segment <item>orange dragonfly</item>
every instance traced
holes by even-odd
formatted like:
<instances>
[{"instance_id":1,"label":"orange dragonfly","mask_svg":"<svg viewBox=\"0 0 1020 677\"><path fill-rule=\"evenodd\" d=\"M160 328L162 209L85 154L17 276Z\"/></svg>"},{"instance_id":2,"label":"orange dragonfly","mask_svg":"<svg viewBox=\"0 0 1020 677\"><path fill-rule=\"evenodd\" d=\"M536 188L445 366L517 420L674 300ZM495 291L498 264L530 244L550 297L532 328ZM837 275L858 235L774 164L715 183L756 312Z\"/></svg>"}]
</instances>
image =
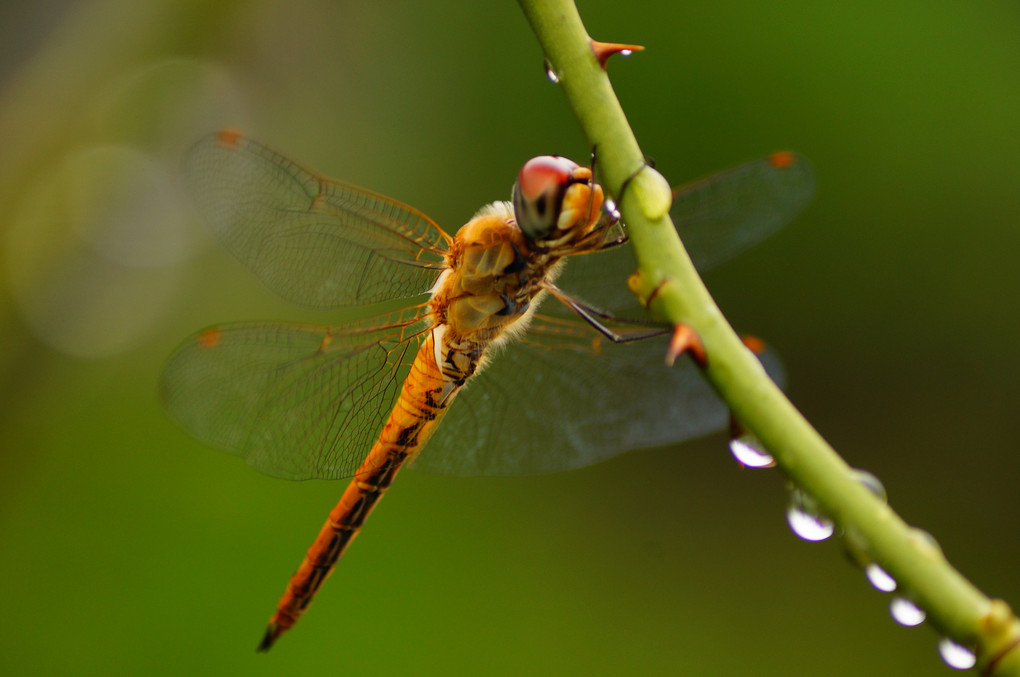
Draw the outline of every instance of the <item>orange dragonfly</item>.
<instances>
[{"instance_id":1,"label":"orange dragonfly","mask_svg":"<svg viewBox=\"0 0 1020 677\"><path fill-rule=\"evenodd\" d=\"M624 245L627 234L588 169L559 156L536 157L524 165L514 186L512 202L495 202L483 208L452 238L420 211L373 192L315 174L234 131L222 131L199 142L187 156L185 176L199 208L226 247L274 291L295 302L318 309L356 308L357 318L331 325L250 322L210 326L185 341L169 359L161 376L161 396L171 416L201 440L234 453L265 474L292 480L353 478L288 585L258 649L264 651L295 624L400 469L409 462L426 471L460 474L527 474L581 467L636 448L672 443L716 430L727 424L727 412L691 364L664 367L664 343L630 340L660 333L631 319L620 332L609 326L639 307L624 285L635 264ZM697 263L715 264L774 231L803 208L814 189L808 163L782 152L675 190L672 214ZM776 374L779 365L766 353L765 364ZM597 301L601 312L581 300Z\"/></svg>"}]
</instances>

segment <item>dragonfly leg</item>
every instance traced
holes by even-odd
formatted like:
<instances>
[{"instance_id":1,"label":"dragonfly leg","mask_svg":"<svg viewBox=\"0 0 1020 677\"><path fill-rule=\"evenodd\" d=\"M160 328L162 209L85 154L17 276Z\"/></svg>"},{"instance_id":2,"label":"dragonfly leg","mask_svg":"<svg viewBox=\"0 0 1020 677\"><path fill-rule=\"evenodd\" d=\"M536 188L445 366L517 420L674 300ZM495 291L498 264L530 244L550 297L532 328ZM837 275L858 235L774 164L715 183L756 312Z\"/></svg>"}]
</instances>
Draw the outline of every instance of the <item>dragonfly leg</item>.
<instances>
[{"instance_id":1,"label":"dragonfly leg","mask_svg":"<svg viewBox=\"0 0 1020 677\"><path fill-rule=\"evenodd\" d=\"M557 299L573 311L601 334L614 343L624 343L664 335L670 332L669 328L653 321L618 317L608 312L587 304L573 297L551 284L543 286ZM642 328L623 333L611 329L605 322L610 322Z\"/></svg>"}]
</instances>

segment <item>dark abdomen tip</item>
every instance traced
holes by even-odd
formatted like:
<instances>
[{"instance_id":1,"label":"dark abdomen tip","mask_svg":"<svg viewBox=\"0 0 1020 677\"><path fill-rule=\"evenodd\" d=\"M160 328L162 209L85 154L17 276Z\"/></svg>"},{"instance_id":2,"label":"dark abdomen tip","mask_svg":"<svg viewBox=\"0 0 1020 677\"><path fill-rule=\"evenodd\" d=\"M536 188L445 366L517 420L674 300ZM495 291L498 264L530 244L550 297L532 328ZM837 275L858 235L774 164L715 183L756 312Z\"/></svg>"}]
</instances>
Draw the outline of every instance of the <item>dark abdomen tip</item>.
<instances>
[{"instance_id":1,"label":"dark abdomen tip","mask_svg":"<svg viewBox=\"0 0 1020 677\"><path fill-rule=\"evenodd\" d=\"M275 623L269 623L262 640L257 649L257 652L267 652L273 645L281 633L279 626Z\"/></svg>"}]
</instances>

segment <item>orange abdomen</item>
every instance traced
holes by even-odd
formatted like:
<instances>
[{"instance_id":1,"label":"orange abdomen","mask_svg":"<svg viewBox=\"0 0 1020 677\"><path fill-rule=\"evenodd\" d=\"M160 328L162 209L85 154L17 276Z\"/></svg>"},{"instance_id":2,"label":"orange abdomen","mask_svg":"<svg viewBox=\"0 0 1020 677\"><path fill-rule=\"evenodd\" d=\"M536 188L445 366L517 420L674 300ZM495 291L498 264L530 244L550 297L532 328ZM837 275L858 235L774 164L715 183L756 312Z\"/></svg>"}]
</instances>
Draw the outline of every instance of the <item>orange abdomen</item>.
<instances>
[{"instance_id":1,"label":"orange abdomen","mask_svg":"<svg viewBox=\"0 0 1020 677\"><path fill-rule=\"evenodd\" d=\"M420 348L394 408L375 443L331 513L301 565L290 581L266 630L258 651L267 651L279 636L291 628L309 605L323 582L330 573L404 463L415 456L431 435L458 388L443 377L435 362L434 338L431 332Z\"/></svg>"}]
</instances>

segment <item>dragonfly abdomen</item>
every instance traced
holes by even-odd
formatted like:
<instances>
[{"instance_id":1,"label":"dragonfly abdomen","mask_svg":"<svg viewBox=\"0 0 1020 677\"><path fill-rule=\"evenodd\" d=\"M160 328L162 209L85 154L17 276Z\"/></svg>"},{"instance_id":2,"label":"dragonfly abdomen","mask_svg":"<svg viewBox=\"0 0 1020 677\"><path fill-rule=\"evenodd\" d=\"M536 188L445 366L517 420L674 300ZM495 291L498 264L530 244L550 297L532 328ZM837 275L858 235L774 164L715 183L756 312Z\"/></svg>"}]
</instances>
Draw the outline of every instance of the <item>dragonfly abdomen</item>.
<instances>
[{"instance_id":1,"label":"dragonfly abdomen","mask_svg":"<svg viewBox=\"0 0 1020 677\"><path fill-rule=\"evenodd\" d=\"M440 369L435 361L434 334L430 333L420 348L396 403L376 442L333 509L299 568L290 581L266 630L258 651L267 651L279 636L291 628L308 607L324 581L330 574L376 504L392 483L400 468L424 446L463 381L455 382Z\"/></svg>"}]
</instances>

